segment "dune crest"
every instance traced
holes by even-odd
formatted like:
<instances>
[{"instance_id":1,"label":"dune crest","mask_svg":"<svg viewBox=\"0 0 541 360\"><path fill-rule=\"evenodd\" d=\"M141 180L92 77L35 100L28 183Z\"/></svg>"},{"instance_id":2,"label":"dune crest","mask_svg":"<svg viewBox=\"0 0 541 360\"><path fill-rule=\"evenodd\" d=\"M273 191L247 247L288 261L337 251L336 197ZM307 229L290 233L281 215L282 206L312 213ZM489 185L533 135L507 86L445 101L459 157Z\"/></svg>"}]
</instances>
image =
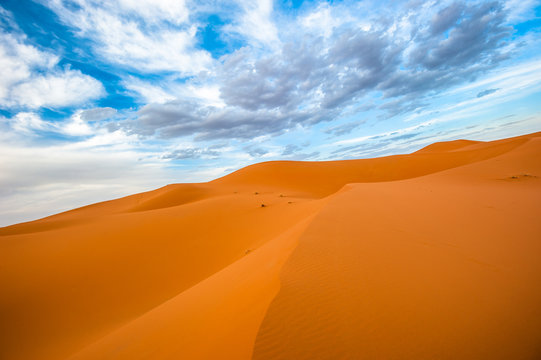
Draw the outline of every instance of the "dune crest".
<instances>
[{"instance_id":1,"label":"dune crest","mask_svg":"<svg viewBox=\"0 0 541 360\"><path fill-rule=\"evenodd\" d=\"M86 359L309 359L374 358L397 359L533 359L541 355L541 263L538 259L541 249L541 132L492 142L458 141L432 144L412 154L371 159L323 162L278 161L256 164L205 184L177 184L111 201L91 205L35 221L0 228L0 358L13 360Z\"/></svg>"}]
</instances>

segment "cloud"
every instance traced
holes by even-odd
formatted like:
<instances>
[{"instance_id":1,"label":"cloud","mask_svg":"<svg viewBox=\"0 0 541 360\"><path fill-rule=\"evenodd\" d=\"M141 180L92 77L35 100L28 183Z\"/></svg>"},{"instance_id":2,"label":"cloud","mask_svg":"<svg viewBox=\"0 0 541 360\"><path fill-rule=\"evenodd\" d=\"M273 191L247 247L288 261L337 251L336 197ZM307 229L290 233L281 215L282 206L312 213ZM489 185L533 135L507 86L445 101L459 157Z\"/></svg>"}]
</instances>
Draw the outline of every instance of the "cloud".
<instances>
[{"instance_id":1,"label":"cloud","mask_svg":"<svg viewBox=\"0 0 541 360\"><path fill-rule=\"evenodd\" d=\"M505 23L506 10L497 2L474 4L456 2L449 5L428 7L427 11L433 15L399 13L393 18L380 18L382 25L360 26L353 21L338 23L323 31L331 32L319 37L311 27L307 33L296 34L302 28L296 22L290 30L297 35L266 54L249 47L244 47L222 57L214 67L215 75L209 80L214 89L218 88L222 103L218 108L196 98L168 99L159 104L148 104L138 111L138 120L118 125L142 135L157 135L163 138L194 136L199 140L226 138L244 139L262 135L277 135L298 127L309 127L320 122L335 120L368 97L379 101L380 117L385 118L420 110L430 104L428 97L451 86L471 80L491 69L506 58L505 38L511 34ZM345 126L329 133L333 135L343 135L355 127ZM413 31L407 36L394 36L399 31ZM305 17L297 21L307 22ZM184 86L192 86L189 80Z\"/></svg>"},{"instance_id":2,"label":"cloud","mask_svg":"<svg viewBox=\"0 0 541 360\"><path fill-rule=\"evenodd\" d=\"M96 121L100 121L108 119L112 117L116 114L117 114L117 110L110 107L105 107L101 108L94 108L81 111L80 116L83 120L91 122Z\"/></svg>"},{"instance_id":3,"label":"cloud","mask_svg":"<svg viewBox=\"0 0 541 360\"><path fill-rule=\"evenodd\" d=\"M302 149L298 146L294 144L287 144L282 153L283 156L286 156L291 155L300 150Z\"/></svg>"},{"instance_id":4,"label":"cloud","mask_svg":"<svg viewBox=\"0 0 541 360\"><path fill-rule=\"evenodd\" d=\"M0 69L0 106L9 108L20 107L35 109L42 107L63 107L85 103L103 96L105 92L101 82L77 70L72 70L68 67L62 69L58 66L59 58L55 55L37 48L31 45L26 44L25 36L5 33L0 30Z\"/></svg>"},{"instance_id":5,"label":"cloud","mask_svg":"<svg viewBox=\"0 0 541 360\"><path fill-rule=\"evenodd\" d=\"M167 88L160 84L153 84L152 82L143 80L132 76L128 76L127 79L123 79L123 84L124 88L128 90L128 92L134 95L140 99L146 104L153 103L166 103L164 102L175 100L176 96L172 94L172 89Z\"/></svg>"},{"instance_id":6,"label":"cloud","mask_svg":"<svg viewBox=\"0 0 541 360\"><path fill-rule=\"evenodd\" d=\"M250 111L237 107L218 108L190 100L178 100L160 104L148 104L138 111L138 117L137 121L121 122L117 124L129 132L147 136L154 135L166 139L184 136L196 135L196 140L233 139L248 139L264 135L276 135L289 128L307 121L322 121L318 117L304 111L300 111L293 113L286 113L264 109L257 111Z\"/></svg>"},{"instance_id":7,"label":"cloud","mask_svg":"<svg viewBox=\"0 0 541 360\"><path fill-rule=\"evenodd\" d=\"M432 35L440 34L454 26L460 18L464 10L464 3L455 2L450 5L444 8L434 15L431 22L430 27L430 31Z\"/></svg>"},{"instance_id":8,"label":"cloud","mask_svg":"<svg viewBox=\"0 0 541 360\"><path fill-rule=\"evenodd\" d=\"M494 51L500 45L503 38L510 35L512 28L505 26L506 14L500 3L496 2L485 3L466 6L460 19L453 20L455 25L447 29L449 33L447 37L442 39L440 35L434 36L420 36L416 48L411 55L411 62L416 65L420 64L428 70L448 68L452 66L467 66L471 64L488 63L497 60L498 52ZM460 5L453 4L446 9L449 9ZM447 28L447 18L442 20Z\"/></svg>"},{"instance_id":9,"label":"cloud","mask_svg":"<svg viewBox=\"0 0 541 360\"><path fill-rule=\"evenodd\" d=\"M299 160L297 161L306 160L312 160L316 158L320 155L320 151L314 151L309 153L307 152L301 152L302 147L295 144L289 144L284 147L282 153L279 155L283 158L286 158L290 160Z\"/></svg>"},{"instance_id":10,"label":"cloud","mask_svg":"<svg viewBox=\"0 0 541 360\"><path fill-rule=\"evenodd\" d=\"M249 146L247 147L242 148L252 157L258 158L263 156L264 155L269 153L269 151L260 147Z\"/></svg>"},{"instance_id":11,"label":"cloud","mask_svg":"<svg viewBox=\"0 0 541 360\"><path fill-rule=\"evenodd\" d=\"M330 127L324 130L325 133L328 134L335 136L341 136L349 133L364 123L364 122L360 121L358 122L351 122L335 126Z\"/></svg>"},{"instance_id":12,"label":"cloud","mask_svg":"<svg viewBox=\"0 0 541 360\"><path fill-rule=\"evenodd\" d=\"M328 38L333 34L334 29L347 22L356 21L359 23L359 19L355 19L347 12L342 12L339 14L333 14L333 8L327 4L322 3L314 10L306 14L300 18L300 23L304 29L307 32ZM363 27L363 30L369 30L369 26L368 24Z\"/></svg>"},{"instance_id":13,"label":"cloud","mask_svg":"<svg viewBox=\"0 0 541 360\"><path fill-rule=\"evenodd\" d=\"M72 115L69 120L62 122L57 124L58 132L66 135L75 136L85 136L92 135L96 132L86 119L85 111L79 111Z\"/></svg>"},{"instance_id":14,"label":"cloud","mask_svg":"<svg viewBox=\"0 0 541 360\"><path fill-rule=\"evenodd\" d=\"M509 20L513 22L520 22L528 20L536 17L536 13L535 8L539 6L539 0L507 0L504 5L505 9L509 12Z\"/></svg>"},{"instance_id":15,"label":"cloud","mask_svg":"<svg viewBox=\"0 0 541 360\"><path fill-rule=\"evenodd\" d=\"M229 25L224 27L224 31L228 32L237 33L245 37L255 46L268 46L272 47L279 44L278 31L275 24L272 19L273 11L273 0L261 0L257 1L245 0L236 1L244 14L237 20L235 24Z\"/></svg>"},{"instance_id":16,"label":"cloud","mask_svg":"<svg viewBox=\"0 0 541 360\"><path fill-rule=\"evenodd\" d=\"M76 70L64 70L64 71L43 76L36 76L16 85L12 87L10 95L10 100L6 103L9 107L10 104L32 108L49 107L63 107L82 104L94 99L96 99L104 95L105 90L99 81Z\"/></svg>"},{"instance_id":17,"label":"cloud","mask_svg":"<svg viewBox=\"0 0 541 360\"><path fill-rule=\"evenodd\" d=\"M77 36L91 40L93 53L113 63L126 68L148 73L159 72L174 72L177 77L191 76L207 69L212 61L210 53L195 48L197 27L187 23L190 12L183 1L147 1L121 0L105 2L98 2L87 0L79 0L77 6L72 6L71 1L59 0L52 2L43 0L43 4L55 12L63 23L76 30Z\"/></svg>"},{"instance_id":18,"label":"cloud","mask_svg":"<svg viewBox=\"0 0 541 360\"><path fill-rule=\"evenodd\" d=\"M13 130L20 133L26 134L30 134L35 131L39 131L56 130L55 126L49 123L42 120L40 116L34 113L30 112L19 112L12 118L8 120Z\"/></svg>"},{"instance_id":19,"label":"cloud","mask_svg":"<svg viewBox=\"0 0 541 360\"><path fill-rule=\"evenodd\" d=\"M189 13L184 0L162 0L158 1L152 0L119 0L118 5L123 11L130 12L155 22L162 21L166 21L177 25L187 21L188 19Z\"/></svg>"},{"instance_id":20,"label":"cloud","mask_svg":"<svg viewBox=\"0 0 541 360\"><path fill-rule=\"evenodd\" d=\"M65 119L53 121L47 121L41 118L41 116L34 112L19 112L10 118L3 118L10 126L12 130L16 133L36 136L43 135L43 133L53 133L70 136L89 136L96 135L101 131L107 130L97 130L101 127L99 122L108 118L116 114L116 110L111 108L95 108L93 109L75 111L73 115Z\"/></svg>"},{"instance_id":21,"label":"cloud","mask_svg":"<svg viewBox=\"0 0 541 360\"><path fill-rule=\"evenodd\" d=\"M480 91L477 95L476 97L479 98L489 95L499 90L500 89L485 89L487 90Z\"/></svg>"},{"instance_id":22,"label":"cloud","mask_svg":"<svg viewBox=\"0 0 541 360\"><path fill-rule=\"evenodd\" d=\"M162 159L175 160L195 159L206 158L219 158L220 152L215 149L211 148L197 148L191 147L193 148L178 149L163 155Z\"/></svg>"},{"instance_id":23,"label":"cloud","mask_svg":"<svg viewBox=\"0 0 541 360\"><path fill-rule=\"evenodd\" d=\"M208 84L195 79L186 82L182 81L164 79L163 81L159 81L137 78L133 76L129 76L122 81L123 86L134 96L138 98L141 103L146 104L162 104L167 102L176 100L177 98L197 100L203 105L208 105L216 107L223 107L224 103L220 96L219 87L215 84Z\"/></svg>"}]
</instances>

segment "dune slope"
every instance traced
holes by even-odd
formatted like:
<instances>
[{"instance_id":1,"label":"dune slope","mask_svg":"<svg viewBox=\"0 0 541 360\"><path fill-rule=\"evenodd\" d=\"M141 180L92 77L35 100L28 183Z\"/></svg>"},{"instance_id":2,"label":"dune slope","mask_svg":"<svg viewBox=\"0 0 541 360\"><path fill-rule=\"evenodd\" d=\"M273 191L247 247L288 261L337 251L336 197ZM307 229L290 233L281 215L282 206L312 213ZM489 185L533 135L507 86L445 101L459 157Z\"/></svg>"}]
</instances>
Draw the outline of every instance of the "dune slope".
<instances>
[{"instance_id":1,"label":"dune slope","mask_svg":"<svg viewBox=\"0 0 541 360\"><path fill-rule=\"evenodd\" d=\"M532 359L541 356L541 264L538 260L541 248L541 133L490 142L458 141L433 144L412 154L373 159L325 162L272 162L256 164L209 183L170 185L157 190L92 205L32 222L0 228L0 359L331 359L392 358Z\"/></svg>"}]
</instances>

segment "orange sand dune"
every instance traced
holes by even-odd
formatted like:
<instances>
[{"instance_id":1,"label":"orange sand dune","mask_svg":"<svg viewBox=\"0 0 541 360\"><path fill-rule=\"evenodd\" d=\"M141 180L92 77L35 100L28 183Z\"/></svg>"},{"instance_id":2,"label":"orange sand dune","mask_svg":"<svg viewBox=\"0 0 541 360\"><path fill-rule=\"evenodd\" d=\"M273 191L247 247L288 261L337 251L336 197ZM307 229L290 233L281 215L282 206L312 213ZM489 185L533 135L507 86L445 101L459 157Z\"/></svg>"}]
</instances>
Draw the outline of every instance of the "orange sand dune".
<instances>
[{"instance_id":1,"label":"orange sand dune","mask_svg":"<svg viewBox=\"0 0 541 360\"><path fill-rule=\"evenodd\" d=\"M253 165L208 183L170 185L157 190L84 207L36 221L0 228L0 359L445 359L541 359L541 184L541 133L534 134L491 142L457 141L433 144L412 154L362 160L323 162L270 162Z\"/></svg>"}]
</instances>

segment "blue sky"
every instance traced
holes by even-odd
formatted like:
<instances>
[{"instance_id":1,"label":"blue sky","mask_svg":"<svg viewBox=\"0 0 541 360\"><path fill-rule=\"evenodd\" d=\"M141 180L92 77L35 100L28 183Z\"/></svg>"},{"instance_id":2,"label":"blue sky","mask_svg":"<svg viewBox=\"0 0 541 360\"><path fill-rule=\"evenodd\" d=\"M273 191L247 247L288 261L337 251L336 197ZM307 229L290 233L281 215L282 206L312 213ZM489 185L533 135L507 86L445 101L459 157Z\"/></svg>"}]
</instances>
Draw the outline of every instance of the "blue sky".
<instances>
[{"instance_id":1,"label":"blue sky","mask_svg":"<svg viewBox=\"0 0 541 360\"><path fill-rule=\"evenodd\" d=\"M207 181L256 162L280 159L303 160L327 160L371 157L411 152L432 142L462 138L489 140L541 130L541 5L539 1L301 1L293 1L85 0L3 0L0 4L0 225L29 220L83 205L156 188L169 183Z\"/></svg>"}]
</instances>

